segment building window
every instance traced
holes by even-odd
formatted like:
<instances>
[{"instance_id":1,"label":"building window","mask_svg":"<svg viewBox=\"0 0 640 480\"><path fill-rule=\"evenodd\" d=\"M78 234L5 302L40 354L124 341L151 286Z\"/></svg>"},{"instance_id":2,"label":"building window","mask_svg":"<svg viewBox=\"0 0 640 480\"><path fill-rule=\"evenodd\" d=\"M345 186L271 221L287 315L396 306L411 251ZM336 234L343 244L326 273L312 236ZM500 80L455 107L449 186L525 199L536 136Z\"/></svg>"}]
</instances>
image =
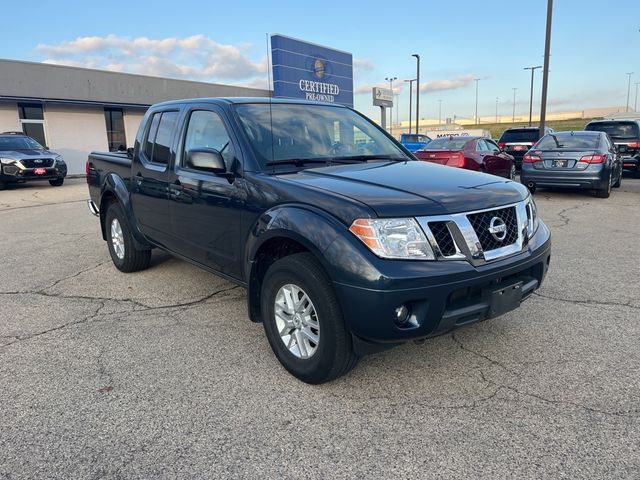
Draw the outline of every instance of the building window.
<instances>
[{"instance_id":1,"label":"building window","mask_svg":"<svg viewBox=\"0 0 640 480\"><path fill-rule=\"evenodd\" d=\"M44 127L44 123L43 108L42 104L20 103L18 105L19 116L22 127L23 133L34 139L43 146L47 145Z\"/></svg>"},{"instance_id":2,"label":"building window","mask_svg":"<svg viewBox=\"0 0 640 480\"><path fill-rule=\"evenodd\" d=\"M123 110L118 108L105 108L104 112L105 116L107 136L108 141L109 151L121 151L126 150L126 140L123 116Z\"/></svg>"}]
</instances>

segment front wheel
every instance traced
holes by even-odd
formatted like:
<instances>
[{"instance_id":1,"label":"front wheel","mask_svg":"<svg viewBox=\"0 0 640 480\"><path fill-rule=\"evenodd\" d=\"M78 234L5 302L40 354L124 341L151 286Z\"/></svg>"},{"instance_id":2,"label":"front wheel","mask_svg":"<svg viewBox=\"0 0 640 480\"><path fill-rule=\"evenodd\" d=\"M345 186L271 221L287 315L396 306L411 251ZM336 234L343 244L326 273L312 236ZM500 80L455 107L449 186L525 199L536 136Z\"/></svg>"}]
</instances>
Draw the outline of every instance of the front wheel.
<instances>
[{"instance_id":1,"label":"front wheel","mask_svg":"<svg viewBox=\"0 0 640 480\"><path fill-rule=\"evenodd\" d=\"M148 249L141 250L136 248L135 242L128 222L119 204L117 203L111 203L108 208L106 215L106 235L110 255L115 266L122 272L133 272L146 269L150 263L151 251Z\"/></svg>"},{"instance_id":2,"label":"front wheel","mask_svg":"<svg viewBox=\"0 0 640 480\"><path fill-rule=\"evenodd\" d=\"M50 185L55 187L62 186L64 182L64 178L56 178L58 179L49 180Z\"/></svg>"},{"instance_id":3,"label":"front wheel","mask_svg":"<svg viewBox=\"0 0 640 480\"><path fill-rule=\"evenodd\" d=\"M341 310L331 283L318 261L310 253L300 253L285 257L275 262L268 270L263 281L261 297L261 308L266 336L274 353L282 365L293 375L304 382L312 384L318 384L330 381L347 373L356 365L358 358L353 350L350 335L345 326Z\"/></svg>"}]
</instances>

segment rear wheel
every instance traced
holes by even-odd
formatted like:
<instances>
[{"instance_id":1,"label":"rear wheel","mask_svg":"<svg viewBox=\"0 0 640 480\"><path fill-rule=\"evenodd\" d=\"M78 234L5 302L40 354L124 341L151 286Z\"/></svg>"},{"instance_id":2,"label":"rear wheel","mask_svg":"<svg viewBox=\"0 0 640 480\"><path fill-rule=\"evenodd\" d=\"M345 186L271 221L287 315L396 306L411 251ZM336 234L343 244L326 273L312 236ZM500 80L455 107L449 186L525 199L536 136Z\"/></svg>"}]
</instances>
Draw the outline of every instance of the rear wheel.
<instances>
[{"instance_id":1,"label":"rear wheel","mask_svg":"<svg viewBox=\"0 0 640 480\"><path fill-rule=\"evenodd\" d=\"M293 375L304 382L312 384L318 384L330 381L347 373L356 365L358 358L353 350L350 335L345 326L341 310L331 283L318 261L310 253L300 253L285 257L275 262L268 270L263 281L261 297L261 306L266 336L274 353L282 365Z\"/></svg>"},{"instance_id":2,"label":"rear wheel","mask_svg":"<svg viewBox=\"0 0 640 480\"><path fill-rule=\"evenodd\" d=\"M601 198L609 198L611 192L612 182L612 173L610 173L608 180L607 185L604 189L600 189L596 190L596 197Z\"/></svg>"},{"instance_id":3,"label":"rear wheel","mask_svg":"<svg viewBox=\"0 0 640 480\"><path fill-rule=\"evenodd\" d=\"M620 188L621 186L623 173L622 175L622 167L619 171L619 175L616 181L612 186L614 188Z\"/></svg>"},{"instance_id":4,"label":"rear wheel","mask_svg":"<svg viewBox=\"0 0 640 480\"><path fill-rule=\"evenodd\" d=\"M510 170L508 178L511 180L515 180L516 178L516 169L515 165L512 165Z\"/></svg>"},{"instance_id":5,"label":"rear wheel","mask_svg":"<svg viewBox=\"0 0 640 480\"><path fill-rule=\"evenodd\" d=\"M535 194L537 188L534 184L534 186L527 186L527 187L529 191L532 195Z\"/></svg>"},{"instance_id":6,"label":"rear wheel","mask_svg":"<svg viewBox=\"0 0 640 480\"><path fill-rule=\"evenodd\" d=\"M147 268L150 262L151 252L149 249L137 249L131 231L130 227L122 210L118 203L111 203L108 208L106 215L106 233L108 246L110 255L115 266L122 272L132 272L142 270Z\"/></svg>"},{"instance_id":7,"label":"rear wheel","mask_svg":"<svg viewBox=\"0 0 640 480\"><path fill-rule=\"evenodd\" d=\"M56 178L58 179L49 180L50 185L53 186L57 187L58 186L62 186L64 182L64 178Z\"/></svg>"}]
</instances>

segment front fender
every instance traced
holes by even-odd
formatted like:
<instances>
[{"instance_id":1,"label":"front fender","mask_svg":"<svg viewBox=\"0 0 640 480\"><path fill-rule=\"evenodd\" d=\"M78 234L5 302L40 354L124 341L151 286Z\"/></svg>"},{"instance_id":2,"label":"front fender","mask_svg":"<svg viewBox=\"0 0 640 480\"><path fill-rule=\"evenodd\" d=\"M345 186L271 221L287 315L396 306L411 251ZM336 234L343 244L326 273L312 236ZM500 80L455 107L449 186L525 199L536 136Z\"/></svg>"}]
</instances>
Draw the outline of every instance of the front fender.
<instances>
[{"instance_id":1,"label":"front fender","mask_svg":"<svg viewBox=\"0 0 640 480\"><path fill-rule=\"evenodd\" d=\"M114 173L110 173L106 177L101 187L100 216L103 237L106 241L106 199L113 195L120 205L128 221L137 248L141 249L150 248L151 246L141 232L136 221L131 204L129 188L123 179L118 175Z\"/></svg>"}]
</instances>

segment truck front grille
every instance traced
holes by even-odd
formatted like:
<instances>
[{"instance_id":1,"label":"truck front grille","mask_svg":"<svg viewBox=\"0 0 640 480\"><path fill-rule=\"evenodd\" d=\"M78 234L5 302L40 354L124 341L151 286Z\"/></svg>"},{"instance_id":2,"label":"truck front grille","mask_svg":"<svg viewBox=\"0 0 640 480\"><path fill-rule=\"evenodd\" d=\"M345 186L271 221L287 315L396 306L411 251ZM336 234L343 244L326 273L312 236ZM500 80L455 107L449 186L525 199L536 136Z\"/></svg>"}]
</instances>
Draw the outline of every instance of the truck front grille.
<instances>
[{"instance_id":1,"label":"truck front grille","mask_svg":"<svg viewBox=\"0 0 640 480\"><path fill-rule=\"evenodd\" d=\"M19 162L26 168L47 168L53 165L53 158L38 158L36 159L23 159Z\"/></svg>"},{"instance_id":2,"label":"truck front grille","mask_svg":"<svg viewBox=\"0 0 640 480\"><path fill-rule=\"evenodd\" d=\"M472 214L467 216L473 228L484 251L492 250L513 244L518 240L518 224L515 211L515 207L510 207L502 209ZM490 233L489 228L493 218L498 218L502 220L506 226L506 236L501 240L494 235Z\"/></svg>"}]
</instances>

